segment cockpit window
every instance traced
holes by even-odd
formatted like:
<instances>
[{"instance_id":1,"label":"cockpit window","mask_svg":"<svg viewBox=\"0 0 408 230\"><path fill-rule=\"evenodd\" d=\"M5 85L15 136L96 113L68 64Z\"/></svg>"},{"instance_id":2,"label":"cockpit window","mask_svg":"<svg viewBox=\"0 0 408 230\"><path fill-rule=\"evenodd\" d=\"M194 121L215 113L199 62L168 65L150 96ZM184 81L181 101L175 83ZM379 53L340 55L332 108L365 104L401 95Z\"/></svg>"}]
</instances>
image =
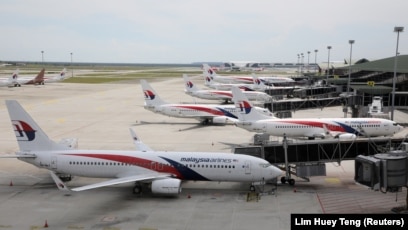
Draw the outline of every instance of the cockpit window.
<instances>
[{"instance_id":1,"label":"cockpit window","mask_svg":"<svg viewBox=\"0 0 408 230\"><path fill-rule=\"evenodd\" d=\"M266 168L272 165L268 163L264 163L266 164L260 164L260 165L262 168Z\"/></svg>"}]
</instances>

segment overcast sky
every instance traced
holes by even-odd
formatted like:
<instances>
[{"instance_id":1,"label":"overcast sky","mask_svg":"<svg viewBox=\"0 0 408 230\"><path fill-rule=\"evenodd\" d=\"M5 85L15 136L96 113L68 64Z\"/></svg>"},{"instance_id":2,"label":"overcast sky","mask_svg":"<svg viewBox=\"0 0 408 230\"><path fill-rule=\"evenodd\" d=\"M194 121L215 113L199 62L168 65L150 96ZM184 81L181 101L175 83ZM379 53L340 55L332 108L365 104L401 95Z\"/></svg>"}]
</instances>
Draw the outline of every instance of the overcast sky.
<instances>
[{"instance_id":1,"label":"overcast sky","mask_svg":"<svg viewBox=\"0 0 408 230\"><path fill-rule=\"evenodd\" d=\"M402 26L408 31L408 0L383 1L379 0L279 0L222 0L115 0L71 0L67 1L43 0L1 0L0 5L0 60L31 61L41 61L43 50L45 61L70 61L72 51L74 62L157 63L188 63L202 61L250 61L273 62L297 62L297 54L304 53L304 60L306 64L310 50L310 63L314 62L315 56L314 50L317 49L317 62L327 61L328 55L327 45L331 45L330 60L340 60L349 59L350 51L349 39L355 40L352 53L353 59L367 58L371 60L394 56L396 49L397 33L393 32L395 26ZM400 54L408 54L408 32L400 32L399 48Z\"/></svg>"}]
</instances>

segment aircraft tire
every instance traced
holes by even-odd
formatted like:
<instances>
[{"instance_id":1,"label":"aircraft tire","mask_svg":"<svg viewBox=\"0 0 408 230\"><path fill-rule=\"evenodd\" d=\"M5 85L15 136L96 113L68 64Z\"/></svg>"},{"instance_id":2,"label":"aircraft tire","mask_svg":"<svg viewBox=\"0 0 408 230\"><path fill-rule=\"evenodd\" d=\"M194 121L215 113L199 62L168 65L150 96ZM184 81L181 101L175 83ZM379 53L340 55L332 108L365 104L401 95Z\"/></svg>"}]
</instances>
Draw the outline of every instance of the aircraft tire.
<instances>
[{"instance_id":1,"label":"aircraft tire","mask_svg":"<svg viewBox=\"0 0 408 230\"><path fill-rule=\"evenodd\" d=\"M141 185L137 184L133 187L133 194L141 194L142 190L142 189Z\"/></svg>"}]
</instances>

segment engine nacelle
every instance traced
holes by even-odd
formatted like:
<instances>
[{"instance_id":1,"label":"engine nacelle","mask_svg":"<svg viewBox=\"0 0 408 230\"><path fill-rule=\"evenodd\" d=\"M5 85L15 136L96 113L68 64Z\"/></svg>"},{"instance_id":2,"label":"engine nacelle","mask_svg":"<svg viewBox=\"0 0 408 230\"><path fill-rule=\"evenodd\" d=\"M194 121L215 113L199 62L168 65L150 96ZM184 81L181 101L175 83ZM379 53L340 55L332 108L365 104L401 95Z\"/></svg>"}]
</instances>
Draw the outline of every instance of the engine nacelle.
<instances>
[{"instance_id":1,"label":"engine nacelle","mask_svg":"<svg viewBox=\"0 0 408 230\"><path fill-rule=\"evenodd\" d=\"M344 134L341 134L336 137L339 138L341 140L346 140L355 139L356 137L356 135L355 134L348 133Z\"/></svg>"},{"instance_id":2,"label":"engine nacelle","mask_svg":"<svg viewBox=\"0 0 408 230\"><path fill-rule=\"evenodd\" d=\"M181 180L177 179L169 178L165 179L158 179L153 181L151 185L151 187L152 193L157 194L173 195L177 195L180 194L181 190Z\"/></svg>"},{"instance_id":3,"label":"engine nacelle","mask_svg":"<svg viewBox=\"0 0 408 230\"><path fill-rule=\"evenodd\" d=\"M212 120L213 124L226 124L228 122L228 118L224 116L220 116L218 117L214 117Z\"/></svg>"}]
</instances>

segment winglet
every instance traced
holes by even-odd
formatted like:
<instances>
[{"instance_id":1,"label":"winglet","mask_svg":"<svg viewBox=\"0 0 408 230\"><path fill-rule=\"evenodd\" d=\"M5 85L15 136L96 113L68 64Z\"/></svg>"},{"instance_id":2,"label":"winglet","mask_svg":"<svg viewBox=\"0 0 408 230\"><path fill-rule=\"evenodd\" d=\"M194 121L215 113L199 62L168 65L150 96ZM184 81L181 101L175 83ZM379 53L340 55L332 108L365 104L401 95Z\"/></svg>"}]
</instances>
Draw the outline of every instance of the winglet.
<instances>
[{"instance_id":1,"label":"winglet","mask_svg":"<svg viewBox=\"0 0 408 230\"><path fill-rule=\"evenodd\" d=\"M57 186L59 190L67 192L71 192L73 190L70 190L60 178L54 173L56 172L50 171L49 171L51 175L52 178Z\"/></svg>"},{"instance_id":2,"label":"winglet","mask_svg":"<svg viewBox=\"0 0 408 230\"><path fill-rule=\"evenodd\" d=\"M151 151L155 151L153 150L148 146L141 141L133 130L134 129L129 128L131 135L135 145L136 149L144 152Z\"/></svg>"}]
</instances>

